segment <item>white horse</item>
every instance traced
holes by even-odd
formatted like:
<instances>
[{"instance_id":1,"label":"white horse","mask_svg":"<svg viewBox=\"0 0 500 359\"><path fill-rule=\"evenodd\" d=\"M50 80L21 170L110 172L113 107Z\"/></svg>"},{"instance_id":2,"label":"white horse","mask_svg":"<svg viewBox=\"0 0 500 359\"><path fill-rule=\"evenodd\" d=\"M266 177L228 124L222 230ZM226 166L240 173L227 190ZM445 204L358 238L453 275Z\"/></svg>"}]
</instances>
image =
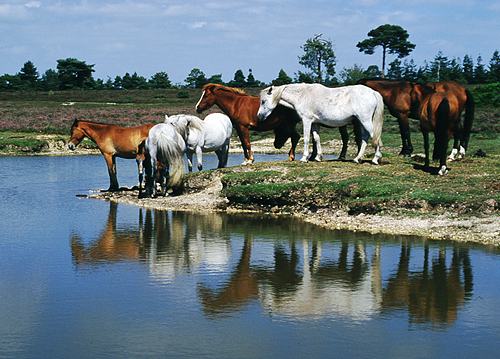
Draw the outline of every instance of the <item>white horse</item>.
<instances>
[{"instance_id":1,"label":"white horse","mask_svg":"<svg viewBox=\"0 0 500 359\"><path fill-rule=\"evenodd\" d=\"M150 161L146 161L146 166L147 186L146 193L152 197L156 196L156 179L158 178L160 182L163 196L167 191L167 186L173 189L177 188L181 184L184 171L183 155L185 151L185 143L184 139L176 130L172 124L166 123L161 123L152 127L145 142L145 149Z\"/></svg>"},{"instance_id":2,"label":"white horse","mask_svg":"<svg viewBox=\"0 0 500 359\"><path fill-rule=\"evenodd\" d=\"M191 172L193 165L192 163L193 153L196 153L198 170L202 171L202 152L215 152L218 158L218 168L226 167L227 163L231 135L232 133L232 123L227 115L219 113L214 113L207 116L202 120L196 116L188 115L183 115L165 116L165 122L172 124L185 140L189 172Z\"/></svg>"},{"instance_id":3,"label":"white horse","mask_svg":"<svg viewBox=\"0 0 500 359\"><path fill-rule=\"evenodd\" d=\"M308 146L311 129L313 137L317 144L318 153L316 160L321 161L322 151L319 135L319 124L331 127L339 127L350 123L355 119L359 120L362 141L359 151L353 162L359 163L365 152L368 139L371 137L376 150L372 163L377 164L382 155L380 151L384 104L382 96L377 92L363 85L358 85L335 88L329 88L319 84L291 84L280 86L272 86L262 90L260 94L261 103L257 116L263 121L279 103L290 108L294 108L303 121L304 152L301 161L307 162L309 154Z\"/></svg>"}]
</instances>

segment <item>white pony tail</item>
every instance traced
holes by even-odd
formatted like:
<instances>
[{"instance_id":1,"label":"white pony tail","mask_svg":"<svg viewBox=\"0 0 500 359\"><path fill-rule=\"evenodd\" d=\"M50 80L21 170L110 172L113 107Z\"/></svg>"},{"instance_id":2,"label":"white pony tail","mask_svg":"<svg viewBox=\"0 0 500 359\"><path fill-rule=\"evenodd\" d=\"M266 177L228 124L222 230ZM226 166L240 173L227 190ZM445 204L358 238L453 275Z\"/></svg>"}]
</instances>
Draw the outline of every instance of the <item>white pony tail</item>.
<instances>
[{"instance_id":1,"label":"white pony tail","mask_svg":"<svg viewBox=\"0 0 500 359\"><path fill-rule=\"evenodd\" d=\"M174 141L163 136L162 135L158 141L158 152L159 156L168 162L169 166L169 178L168 187L176 187L181 184L184 173L184 163L183 159L184 149L178 142Z\"/></svg>"},{"instance_id":2,"label":"white pony tail","mask_svg":"<svg viewBox=\"0 0 500 359\"><path fill-rule=\"evenodd\" d=\"M382 142L381 138L384 116L384 105L382 96L377 92L375 90L375 94L377 101L377 105L374 112L372 120L373 126L373 134L372 141L375 146L382 146Z\"/></svg>"}]
</instances>

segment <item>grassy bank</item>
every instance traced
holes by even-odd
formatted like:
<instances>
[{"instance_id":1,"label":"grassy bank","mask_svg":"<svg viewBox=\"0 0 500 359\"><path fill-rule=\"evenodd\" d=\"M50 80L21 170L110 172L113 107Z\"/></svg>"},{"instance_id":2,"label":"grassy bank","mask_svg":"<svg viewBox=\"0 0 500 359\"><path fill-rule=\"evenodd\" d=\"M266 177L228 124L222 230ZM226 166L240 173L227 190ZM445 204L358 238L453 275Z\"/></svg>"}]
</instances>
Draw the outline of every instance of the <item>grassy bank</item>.
<instances>
[{"instance_id":1,"label":"grassy bank","mask_svg":"<svg viewBox=\"0 0 500 359\"><path fill-rule=\"evenodd\" d=\"M222 178L224 194L232 204L245 208L259 208L268 211L279 205L280 211L291 212L298 210L318 211L323 208L346 210L349 214L368 213L423 213L452 211L456 213L489 213L497 211L500 200L500 156L492 151L487 157L469 157L462 161L450 163L451 170L448 176L438 177L424 171L418 155L412 159L406 159L396 155L398 147L386 149L382 165L374 166L367 162L360 165L349 162L331 161L319 163L282 162L278 163L258 163L249 168L235 168L225 169ZM484 139L476 139L476 145L489 151L498 148L498 140ZM389 142L389 138L394 141L396 136L386 136Z\"/></svg>"}]
</instances>

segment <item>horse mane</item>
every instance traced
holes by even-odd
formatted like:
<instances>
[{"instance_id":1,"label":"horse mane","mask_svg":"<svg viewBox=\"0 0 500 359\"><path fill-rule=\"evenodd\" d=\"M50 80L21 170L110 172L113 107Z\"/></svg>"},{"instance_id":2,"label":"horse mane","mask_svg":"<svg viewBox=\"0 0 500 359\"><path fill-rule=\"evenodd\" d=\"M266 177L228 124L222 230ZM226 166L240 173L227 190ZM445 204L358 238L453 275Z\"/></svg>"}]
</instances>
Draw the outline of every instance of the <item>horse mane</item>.
<instances>
[{"instance_id":1,"label":"horse mane","mask_svg":"<svg viewBox=\"0 0 500 359\"><path fill-rule=\"evenodd\" d=\"M203 131L203 123L201 119L196 116L190 115L176 115L169 117L170 120L167 119L167 123L173 126L176 131L186 140L188 136L190 130L199 130L201 134ZM182 126L180 120L181 118L186 119L187 126Z\"/></svg>"},{"instance_id":2,"label":"horse mane","mask_svg":"<svg viewBox=\"0 0 500 359\"><path fill-rule=\"evenodd\" d=\"M191 116L193 117L189 117L189 123L188 127L191 129L195 129L200 131L201 133L203 130L203 121L199 118L196 116Z\"/></svg>"},{"instance_id":3,"label":"horse mane","mask_svg":"<svg viewBox=\"0 0 500 359\"><path fill-rule=\"evenodd\" d=\"M204 85L202 89L203 91L217 89L229 92L240 95L247 95L247 94L243 89L232 87L226 86L219 84L211 83L207 83L209 84Z\"/></svg>"}]
</instances>

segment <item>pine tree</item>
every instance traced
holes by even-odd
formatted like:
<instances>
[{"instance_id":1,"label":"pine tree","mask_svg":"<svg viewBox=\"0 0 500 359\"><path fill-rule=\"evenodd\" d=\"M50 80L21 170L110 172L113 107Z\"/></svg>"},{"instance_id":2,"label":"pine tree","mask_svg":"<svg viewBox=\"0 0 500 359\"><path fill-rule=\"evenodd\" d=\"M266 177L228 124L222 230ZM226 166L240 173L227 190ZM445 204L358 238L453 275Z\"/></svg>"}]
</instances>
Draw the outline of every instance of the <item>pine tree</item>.
<instances>
[{"instance_id":1,"label":"pine tree","mask_svg":"<svg viewBox=\"0 0 500 359\"><path fill-rule=\"evenodd\" d=\"M496 50L493 54L491 60L490 58L489 67L489 72L488 81L491 82L500 82L500 55L498 50Z\"/></svg>"},{"instance_id":2,"label":"pine tree","mask_svg":"<svg viewBox=\"0 0 500 359\"><path fill-rule=\"evenodd\" d=\"M246 87L246 82L245 77L242 70L240 69L239 69L235 72L234 76L233 81L232 79L229 83L229 86L236 87Z\"/></svg>"},{"instance_id":3,"label":"pine tree","mask_svg":"<svg viewBox=\"0 0 500 359\"><path fill-rule=\"evenodd\" d=\"M249 73L246 80L246 85L249 87L256 87L258 86L258 82L255 79L252 72L252 69L249 69Z\"/></svg>"},{"instance_id":4,"label":"pine tree","mask_svg":"<svg viewBox=\"0 0 500 359\"><path fill-rule=\"evenodd\" d=\"M397 58L389 64L389 67L387 73L387 78L392 79L398 80L402 79L403 75L403 69L401 61Z\"/></svg>"},{"instance_id":5,"label":"pine tree","mask_svg":"<svg viewBox=\"0 0 500 359\"><path fill-rule=\"evenodd\" d=\"M467 83L472 84L474 81L474 66L472 58L468 55L466 54L463 59L462 64L462 69L464 77Z\"/></svg>"},{"instance_id":6,"label":"pine tree","mask_svg":"<svg viewBox=\"0 0 500 359\"><path fill-rule=\"evenodd\" d=\"M476 66L474 70L474 82L480 84L485 83L488 77L488 73L487 72L485 66L482 62L482 57L479 55L476 62Z\"/></svg>"},{"instance_id":7,"label":"pine tree","mask_svg":"<svg viewBox=\"0 0 500 359\"><path fill-rule=\"evenodd\" d=\"M31 61L27 61L23 66L20 71L19 73L19 77L23 84L23 87L30 89L35 89L38 81L39 79L39 75L37 70L35 66Z\"/></svg>"},{"instance_id":8,"label":"pine tree","mask_svg":"<svg viewBox=\"0 0 500 359\"><path fill-rule=\"evenodd\" d=\"M283 69L280 69L278 76L278 77L271 82L273 86L279 86L292 83L293 81L291 77L289 77Z\"/></svg>"}]
</instances>

